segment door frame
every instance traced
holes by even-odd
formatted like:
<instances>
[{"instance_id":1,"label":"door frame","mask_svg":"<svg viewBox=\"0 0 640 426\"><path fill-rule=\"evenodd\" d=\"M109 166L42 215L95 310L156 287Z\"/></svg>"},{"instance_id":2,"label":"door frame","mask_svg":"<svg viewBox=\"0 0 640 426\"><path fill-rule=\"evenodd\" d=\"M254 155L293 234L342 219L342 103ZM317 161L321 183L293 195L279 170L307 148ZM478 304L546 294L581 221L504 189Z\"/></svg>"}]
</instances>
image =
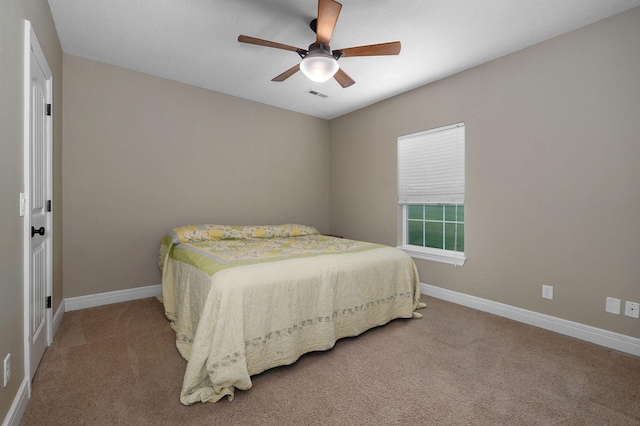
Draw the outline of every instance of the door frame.
<instances>
[{"instance_id":1,"label":"door frame","mask_svg":"<svg viewBox=\"0 0 640 426\"><path fill-rule=\"evenodd\" d=\"M53 104L52 94L53 76L43 51L30 21L25 20L24 57L24 167L24 190L20 198L20 213L24 219L23 245L24 249L23 262L24 347L24 370L28 385L28 393L31 397L31 345L30 330L31 310L30 306L31 280L31 214L26 211L30 205L31 173L31 50L45 74L46 82L46 104ZM53 179L52 164L53 139L52 134L52 114L45 117L46 171L47 176L46 195L48 200L52 200L52 183ZM53 259L53 212L49 212L46 219L46 229L49 234L46 264L46 295L52 297ZM47 309L45 315L46 327L46 343L48 347L53 341L52 319L52 309Z\"/></svg>"}]
</instances>

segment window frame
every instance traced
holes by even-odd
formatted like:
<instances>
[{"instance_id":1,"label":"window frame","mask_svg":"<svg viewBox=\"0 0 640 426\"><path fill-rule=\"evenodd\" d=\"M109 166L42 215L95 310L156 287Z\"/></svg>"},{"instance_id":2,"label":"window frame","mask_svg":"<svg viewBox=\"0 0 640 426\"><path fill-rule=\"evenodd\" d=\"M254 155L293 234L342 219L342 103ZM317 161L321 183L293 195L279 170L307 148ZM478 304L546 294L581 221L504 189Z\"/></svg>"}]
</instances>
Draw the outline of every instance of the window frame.
<instances>
[{"instance_id":1,"label":"window frame","mask_svg":"<svg viewBox=\"0 0 640 426\"><path fill-rule=\"evenodd\" d=\"M413 245L408 243L409 206L414 205L453 205L455 204L465 206L464 197L464 193L462 202L453 203L409 202L400 200L401 192L400 186L401 160L399 154L398 163L398 173L399 197L398 202L400 223L399 228L401 235L399 239L400 244L398 248L415 258L449 264L456 266L463 266L466 261L466 255L464 251L458 251ZM400 141L404 138L410 138L448 130L455 128L465 127L465 122L455 124L415 133L399 137L397 147L400 152ZM462 154L464 160L465 154L465 150L466 134L463 140ZM462 224L466 225L467 217L465 207L465 216ZM443 217L443 224L447 219ZM464 228L466 234L466 226Z\"/></svg>"}]
</instances>

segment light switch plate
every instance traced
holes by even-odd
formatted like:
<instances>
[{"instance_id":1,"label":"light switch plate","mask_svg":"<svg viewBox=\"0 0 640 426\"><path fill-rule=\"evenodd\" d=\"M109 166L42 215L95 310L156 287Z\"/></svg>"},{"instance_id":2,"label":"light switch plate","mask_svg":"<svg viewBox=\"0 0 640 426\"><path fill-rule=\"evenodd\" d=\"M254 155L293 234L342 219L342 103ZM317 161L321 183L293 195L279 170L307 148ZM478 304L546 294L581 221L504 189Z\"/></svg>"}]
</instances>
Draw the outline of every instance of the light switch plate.
<instances>
[{"instance_id":1,"label":"light switch plate","mask_svg":"<svg viewBox=\"0 0 640 426\"><path fill-rule=\"evenodd\" d=\"M24 193L20 193L19 206L19 213L21 217L24 217L25 216L26 206L26 197Z\"/></svg>"},{"instance_id":2,"label":"light switch plate","mask_svg":"<svg viewBox=\"0 0 640 426\"><path fill-rule=\"evenodd\" d=\"M606 312L619 315L620 313L621 302L620 299L610 298L612 297L607 297L606 300Z\"/></svg>"},{"instance_id":3,"label":"light switch plate","mask_svg":"<svg viewBox=\"0 0 640 426\"><path fill-rule=\"evenodd\" d=\"M7 354L4 360L3 367L3 377L4 375L3 382L3 386L6 387L10 379L10 354Z\"/></svg>"}]
</instances>

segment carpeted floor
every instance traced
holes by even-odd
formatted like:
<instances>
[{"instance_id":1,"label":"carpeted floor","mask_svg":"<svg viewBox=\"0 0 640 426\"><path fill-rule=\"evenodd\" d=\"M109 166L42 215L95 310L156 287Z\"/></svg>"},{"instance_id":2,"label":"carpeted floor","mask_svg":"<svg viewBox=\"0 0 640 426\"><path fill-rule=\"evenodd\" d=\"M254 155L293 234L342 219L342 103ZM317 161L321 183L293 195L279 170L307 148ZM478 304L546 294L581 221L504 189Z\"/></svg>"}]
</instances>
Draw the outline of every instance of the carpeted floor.
<instances>
[{"instance_id":1,"label":"carpeted floor","mask_svg":"<svg viewBox=\"0 0 640 426\"><path fill-rule=\"evenodd\" d=\"M185 406L179 403L179 392L186 363L175 350L174 335L163 313L162 305L153 298L65 313L52 347L47 349L33 382L33 394L23 418L24 425L350 425L640 425L640 358L464 307L422 296L427 305L422 319L397 320L356 337L340 340L331 351L307 354L293 365L274 369L253 377L253 389L236 392L235 400Z\"/></svg>"}]
</instances>

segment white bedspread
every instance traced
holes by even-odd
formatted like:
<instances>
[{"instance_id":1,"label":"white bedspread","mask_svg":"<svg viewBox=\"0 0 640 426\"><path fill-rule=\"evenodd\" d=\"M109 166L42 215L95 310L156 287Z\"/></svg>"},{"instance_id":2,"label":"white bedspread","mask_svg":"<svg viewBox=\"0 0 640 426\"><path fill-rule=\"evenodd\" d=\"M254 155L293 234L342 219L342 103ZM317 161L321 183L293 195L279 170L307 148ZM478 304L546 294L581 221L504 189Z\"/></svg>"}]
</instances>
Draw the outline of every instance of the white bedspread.
<instances>
[{"instance_id":1,"label":"white bedspread","mask_svg":"<svg viewBox=\"0 0 640 426\"><path fill-rule=\"evenodd\" d=\"M395 318L411 318L416 308L421 307L418 275L413 260L403 252L391 247L382 246L367 251L299 258L227 268L210 276L185 262L167 258L163 271L163 303L176 334L177 347L184 358L188 361L180 398L183 404L208 401L215 402L227 395L232 400L235 389L249 389L252 384L250 376L273 367L290 364L307 352L331 349L339 338L359 334L373 327L384 324Z\"/></svg>"}]
</instances>

